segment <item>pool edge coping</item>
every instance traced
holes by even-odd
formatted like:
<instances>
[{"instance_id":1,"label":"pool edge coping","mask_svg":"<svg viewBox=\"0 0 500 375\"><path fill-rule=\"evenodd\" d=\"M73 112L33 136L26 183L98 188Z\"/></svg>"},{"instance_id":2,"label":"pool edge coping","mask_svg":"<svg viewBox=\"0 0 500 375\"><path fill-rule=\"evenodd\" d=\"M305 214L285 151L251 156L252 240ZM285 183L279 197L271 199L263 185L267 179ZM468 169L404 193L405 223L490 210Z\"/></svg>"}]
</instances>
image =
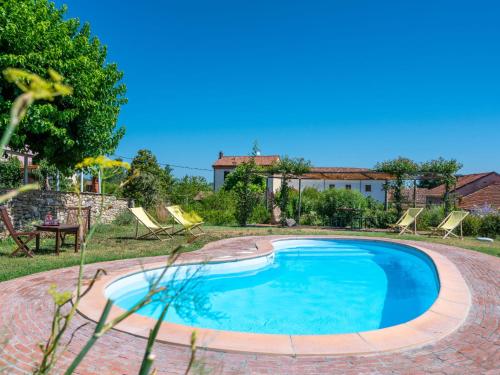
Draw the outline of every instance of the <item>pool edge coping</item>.
<instances>
[{"instance_id":1,"label":"pool edge coping","mask_svg":"<svg viewBox=\"0 0 500 375\"><path fill-rule=\"evenodd\" d=\"M194 330L197 334L196 347L214 351L255 353L300 356L331 355L374 355L380 353L405 350L433 343L447 336L459 328L467 318L472 303L470 290L456 266L446 257L421 245L410 244L406 241L395 239L376 239L372 237L324 235L286 236L267 238L260 236L255 237L256 252L251 255L243 255L220 256L205 261L209 263L223 263L268 256L274 252L273 241L311 238L309 239L350 239L397 243L417 249L427 255L434 262L440 283L440 291L436 300L428 310L413 320L394 326L376 330L345 334L319 335L286 335L249 333L201 328L166 322L162 322L157 341L185 346L190 346L191 335ZM105 290L108 285L121 278L130 274L163 267L166 262L154 262L145 267L137 266L110 273L98 279L91 290L83 297L78 308L79 313L88 319L97 322L106 303ZM152 318L133 314L117 325L115 329L137 336L147 338L150 330L157 321ZM108 321L120 315L124 310L116 306L112 306ZM181 260L174 265L198 264L201 260L193 261Z\"/></svg>"}]
</instances>

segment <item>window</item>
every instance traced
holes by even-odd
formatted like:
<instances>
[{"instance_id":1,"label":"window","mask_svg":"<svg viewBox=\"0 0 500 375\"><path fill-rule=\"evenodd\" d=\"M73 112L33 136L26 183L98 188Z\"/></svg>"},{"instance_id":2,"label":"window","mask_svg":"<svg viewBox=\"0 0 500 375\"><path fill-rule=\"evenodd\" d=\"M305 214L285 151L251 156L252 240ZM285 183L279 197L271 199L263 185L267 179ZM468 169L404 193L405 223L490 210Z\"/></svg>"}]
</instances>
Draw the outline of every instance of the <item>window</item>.
<instances>
[{"instance_id":1,"label":"window","mask_svg":"<svg viewBox=\"0 0 500 375\"><path fill-rule=\"evenodd\" d=\"M345 187L346 190L351 190L351 185L350 184L346 184Z\"/></svg>"},{"instance_id":2,"label":"window","mask_svg":"<svg viewBox=\"0 0 500 375\"><path fill-rule=\"evenodd\" d=\"M224 171L224 180L225 180L227 176L232 172L228 171Z\"/></svg>"},{"instance_id":3,"label":"window","mask_svg":"<svg viewBox=\"0 0 500 375\"><path fill-rule=\"evenodd\" d=\"M335 184L330 184L329 187L330 189L334 189L335 188Z\"/></svg>"},{"instance_id":4,"label":"window","mask_svg":"<svg viewBox=\"0 0 500 375\"><path fill-rule=\"evenodd\" d=\"M372 190L372 186L370 184L366 184L368 185L365 185L365 192L371 192Z\"/></svg>"}]
</instances>

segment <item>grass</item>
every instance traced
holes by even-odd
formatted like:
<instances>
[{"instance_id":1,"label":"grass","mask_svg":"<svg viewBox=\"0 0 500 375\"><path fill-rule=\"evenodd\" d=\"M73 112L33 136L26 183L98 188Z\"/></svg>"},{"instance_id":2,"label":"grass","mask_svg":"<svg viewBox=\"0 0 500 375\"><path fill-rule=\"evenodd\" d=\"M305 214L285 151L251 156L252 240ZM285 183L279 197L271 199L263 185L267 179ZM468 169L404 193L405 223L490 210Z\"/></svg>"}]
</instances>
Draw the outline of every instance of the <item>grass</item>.
<instances>
[{"instance_id":1,"label":"grass","mask_svg":"<svg viewBox=\"0 0 500 375\"><path fill-rule=\"evenodd\" d=\"M205 227L208 235L199 238L192 243L186 245L186 239L182 236L176 236L172 241L142 240L135 240L133 237L135 225L103 225L97 229L95 235L86 252L86 264L114 260L163 255L167 255L176 245L185 244L183 251L192 251L198 249L209 242L228 237L251 235L288 234L323 234L352 235L366 236L382 238L396 238L439 243L456 246L500 257L500 246L499 242L487 243L478 241L473 238L455 239L443 239L434 237L409 235L399 236L393 233L328 230L309 228L297 228L253 227L246 228L236 227ZM55 255L53 238L46 238L41 241L41 248L34 258L8 256L16 246L11 239L0 241L0 281L3 281L43 271L77 265L79 261L79 254L73 253L72 238L68 238L68 244L63 248L59 256Z\"/></svg>"}]
</instances>

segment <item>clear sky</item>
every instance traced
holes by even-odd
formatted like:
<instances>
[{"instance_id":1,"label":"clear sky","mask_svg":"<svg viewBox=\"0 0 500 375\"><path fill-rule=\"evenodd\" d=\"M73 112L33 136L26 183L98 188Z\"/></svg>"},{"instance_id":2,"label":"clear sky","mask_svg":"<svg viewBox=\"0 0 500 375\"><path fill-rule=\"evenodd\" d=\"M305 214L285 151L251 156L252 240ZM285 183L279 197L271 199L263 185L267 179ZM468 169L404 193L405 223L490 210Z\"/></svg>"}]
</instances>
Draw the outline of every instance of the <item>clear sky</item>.
<instances>
[{"instance_id":1,"label":"clear sky","mask_svg":"<svg viewBox=\"0 0 500 375\"><path fill-rule=\"evenodd\" d=\"M373 167L376 162L402 155L421 161L439 157L456 158L464 163L463 173L500 170L500 1L428 0L409 1L337 0L313 1L209 0L122 1L114 0L57 0L57 4L67 3L69 16L90 22L93 31L108 48L108 57L123 70L129 103L123 107L119 123L126 126L127 132L116 155L133 156L139 148L150 148L161 162L210 169L220 150L229 155L248 154L257 139L263 153L305 157L317 166ZM175 175L200 174L211 180L212 173L175 169Z\"/></svg>"}]
</instances>

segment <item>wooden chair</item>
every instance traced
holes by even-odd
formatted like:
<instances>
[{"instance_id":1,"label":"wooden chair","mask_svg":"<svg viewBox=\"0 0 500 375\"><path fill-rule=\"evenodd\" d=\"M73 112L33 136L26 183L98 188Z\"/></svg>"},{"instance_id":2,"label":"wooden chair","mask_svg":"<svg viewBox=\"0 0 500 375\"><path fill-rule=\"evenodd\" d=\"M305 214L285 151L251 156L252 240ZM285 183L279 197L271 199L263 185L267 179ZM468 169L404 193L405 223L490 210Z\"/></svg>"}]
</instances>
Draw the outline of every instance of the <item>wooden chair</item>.
<instances>
[{"instance_id":1,"label":"wooden chair","mask_svg":"<svg viewBox=\"0 0 500 375\"><path fill-rule=\"evenodd\" d=\"M73 225L80 225L79 216L80 211L81 213L81 224L79 232L80 240L80 244L84 239L91 226L91 207L90 206L86 207L66 207L67 213L65 223ZM64 246L64 242L66 233L61 233L61 239Z\"/></svg>"},{"instance_id":2,"label":"wooden chair","mask_svg":"<svg viewBox=\"0 0 500 375\"><path fill-rule=\"evenodd\" d=\"M15 255L20 251L24 252L28 257L33 257L33 253L27 245L32 239L36 238L36 245L35 250L39 249L40 236L40 232L36 231L26 232L17 232L14 227L11 220L6 207L1 205L0 210L0 215L3 222L6 228L10 235L14 240L18 247L12 252L11 256ZM24 240L23 237L27 237Z\"/></svg>"}]
</instances>

